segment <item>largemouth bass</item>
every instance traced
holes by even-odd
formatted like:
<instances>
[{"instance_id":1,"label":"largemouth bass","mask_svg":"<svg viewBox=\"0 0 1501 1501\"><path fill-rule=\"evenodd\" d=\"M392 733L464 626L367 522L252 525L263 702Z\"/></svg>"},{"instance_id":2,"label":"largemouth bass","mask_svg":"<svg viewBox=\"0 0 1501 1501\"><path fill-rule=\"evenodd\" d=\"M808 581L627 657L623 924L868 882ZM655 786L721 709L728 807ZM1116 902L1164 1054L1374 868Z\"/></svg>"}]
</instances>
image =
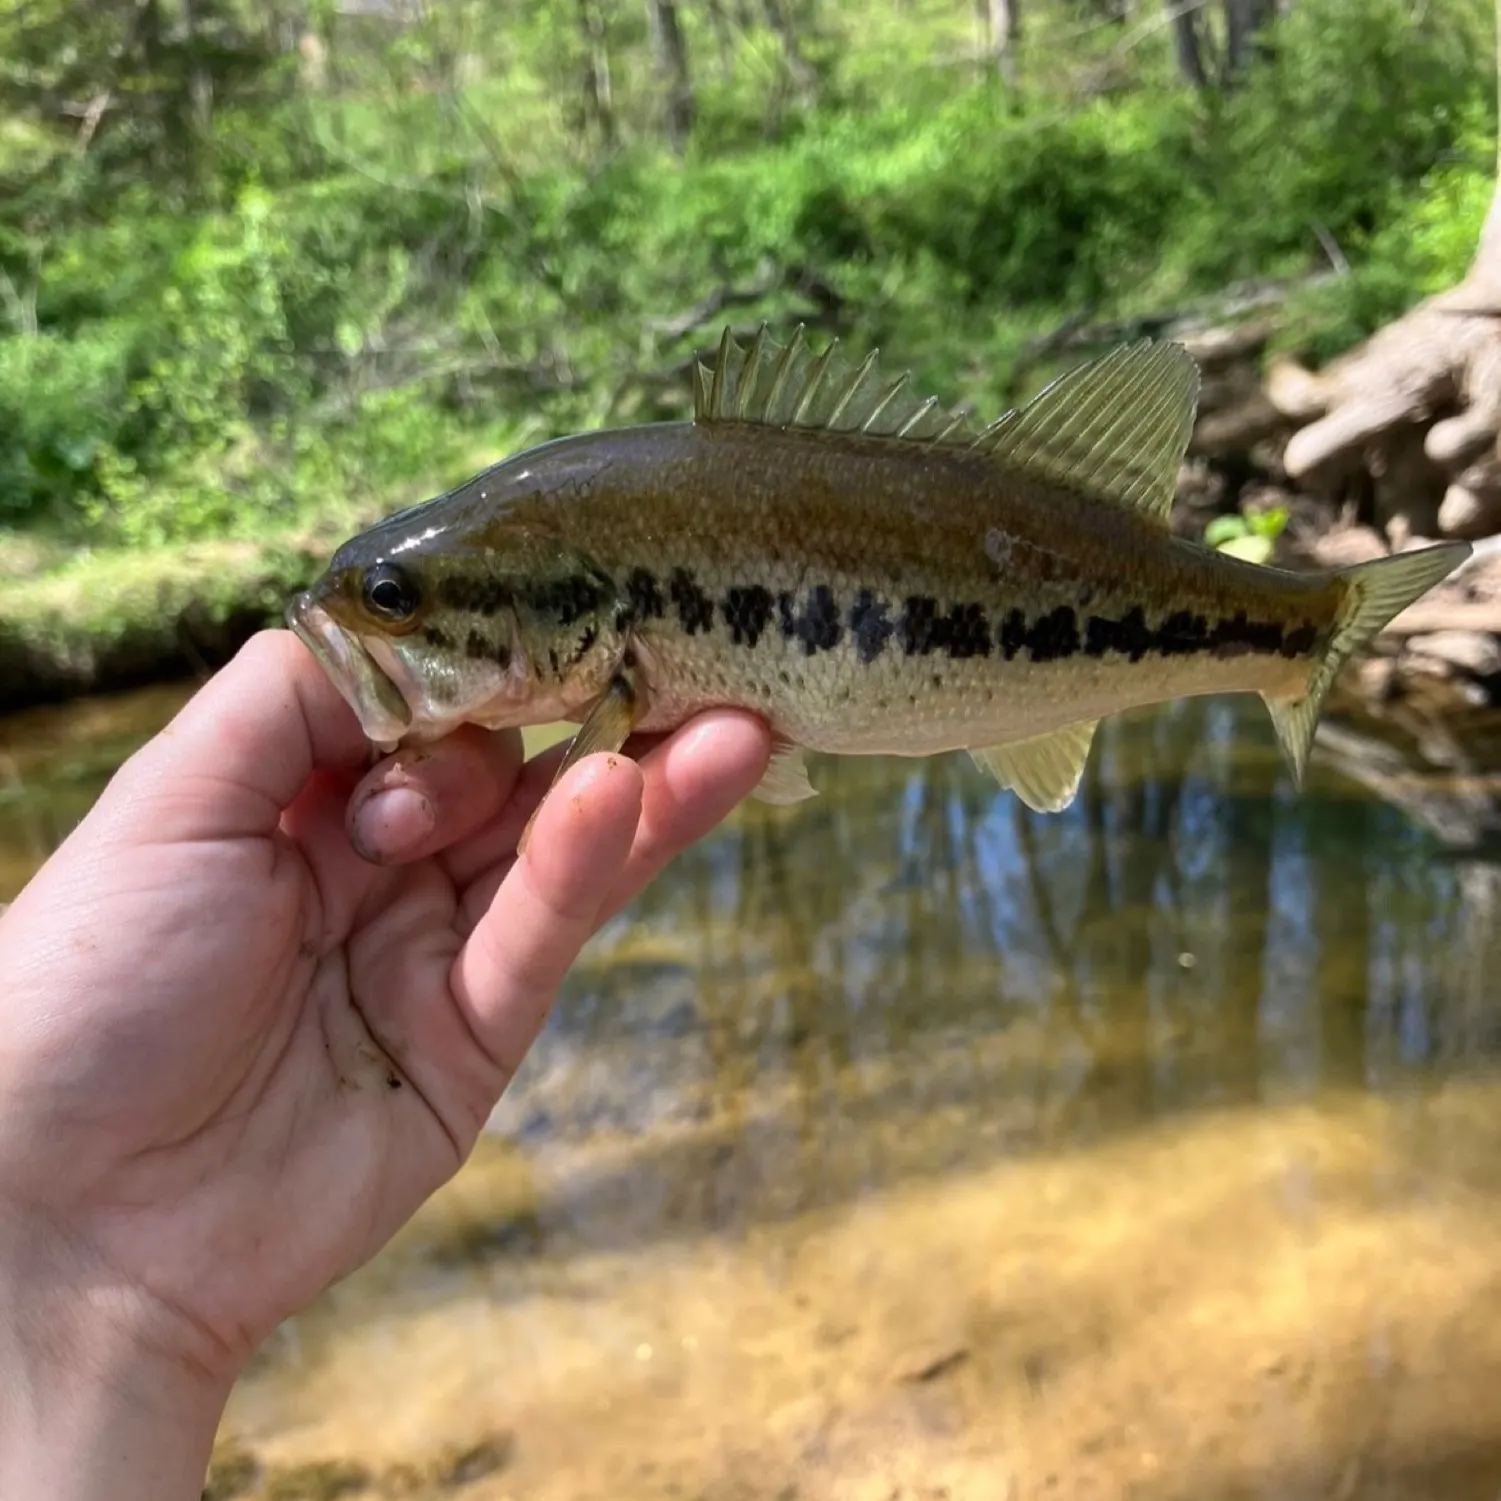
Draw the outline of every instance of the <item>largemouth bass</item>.
<instances>
[{"instance_id":1,"label":"largemouth bass","mask_svg":"<svg viewBox=\"0 0 1501 1501\"><path fill-rule=\"evenodd\" d=\"M696 367L694 420L567 436L502 461L450 492L388 518L344 544L287 615L380 747L435 740L465 721L496 729L563 720L580 724L558 775L586 753L619 749L633 731L667 730L710 706L740 706L768 721L777 747L757 795L774 802L813 796L802 753L924 756L961 749L1032 808L1057 812L1075 798L1097 723L1108 714L1190 695L1254 692L1264 699L1293 779L1301 786L1323 700L1341 667L1391 619L1469 556L1468 543L1445 543L1322 574L1254 565L1170 535L1168 517L1196 411L1199 370L1181 345L1140 341L1077 368L983 429L878 372L875 354L857 366L831 346L814 356L800 331L784 348L762 331L746 349L726 333L713 364Z\"/></svg>"}]
</instances>

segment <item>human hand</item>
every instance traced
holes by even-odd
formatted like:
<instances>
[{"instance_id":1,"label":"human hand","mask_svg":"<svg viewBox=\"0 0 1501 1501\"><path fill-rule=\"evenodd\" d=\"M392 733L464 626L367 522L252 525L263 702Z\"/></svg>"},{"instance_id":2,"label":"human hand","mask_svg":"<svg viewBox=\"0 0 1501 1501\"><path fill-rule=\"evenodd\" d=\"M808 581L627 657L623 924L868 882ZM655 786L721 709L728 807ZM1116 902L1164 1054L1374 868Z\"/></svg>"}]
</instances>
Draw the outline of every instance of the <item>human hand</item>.
<instances>
[{"instance_id":1,"label":"human hand","mask_svg":"<svg viewBox=\"0 0 1501 1501\"><path fill-rule=\"evenodd\" d=\"M557 987L587 938L690 843L708 833L759 780L771 747L763 724L734 712L701 716L640 757L593 755L572 768L542 804L523 856L514 847L563 750L521 766L520 736L464 730L417 758L404 753L365 773L369 749L352 714L300 642L279 630L259 635L132 759L0 921L0 1471L6 1496L196 1496L222 1405L239 1370L275 1325L370 1257L461 1164L545 1019ZM66 1458L102 1448L113 1455L101 1493ZM45 1452L16 1458L14 1422L53 1430ZM139 1493L126 1482L122 1444L147 1467Z\"/></svg>"}]
</instances>

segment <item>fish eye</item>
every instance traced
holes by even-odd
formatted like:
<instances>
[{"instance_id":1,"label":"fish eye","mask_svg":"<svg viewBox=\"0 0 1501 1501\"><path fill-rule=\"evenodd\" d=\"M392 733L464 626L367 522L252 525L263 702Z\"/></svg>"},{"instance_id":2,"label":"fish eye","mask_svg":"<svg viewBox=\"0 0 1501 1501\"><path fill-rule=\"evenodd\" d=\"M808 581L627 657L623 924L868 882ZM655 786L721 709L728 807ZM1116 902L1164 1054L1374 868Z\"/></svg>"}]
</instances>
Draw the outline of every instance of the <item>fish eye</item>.
<instances>
[{"instance_id":1,"label":"fish eye","mask_svg":"<svg viewBox=\"0 0 1501 1501\"><path fill-rule=\"evenodd\" d=\"M391 563L380 563L369 569L364 576L362 588L364 605L374 616L393 622L402 622L414 615L420 603L420 592L408 572Z\"/></svg>"}]
</instances>

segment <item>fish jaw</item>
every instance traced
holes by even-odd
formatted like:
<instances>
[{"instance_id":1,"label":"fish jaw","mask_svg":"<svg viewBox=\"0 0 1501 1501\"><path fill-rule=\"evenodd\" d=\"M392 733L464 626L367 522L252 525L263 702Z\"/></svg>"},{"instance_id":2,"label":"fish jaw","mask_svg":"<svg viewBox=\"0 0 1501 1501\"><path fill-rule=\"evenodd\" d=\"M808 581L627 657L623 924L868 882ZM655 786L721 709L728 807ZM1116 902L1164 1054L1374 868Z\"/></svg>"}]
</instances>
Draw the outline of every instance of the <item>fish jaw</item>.
<instances>
[{"instance_id":1,"label":"fish jaw","mask_svg":"<svg viewBox=\"0 0 1501 1501\"><path fill-rule=\"evenodd\" d=\"M357 717L367 738L383 751L393 750L412 727L413 715L408 702L389 673L381 668L356 636L338 624L310 590L293 597L286 610L287 623L312 654L339 693Z\"/></svg>"},{"instance_id":2,"label":"fish jaw","mask_svg":"<svg viewBox=\"0 0 1501 1501\"><path fill-rule=\"evenodd\" d=\"M431 745L467 723L491 731L518 729L537 724L582 719L607 684L617 664L621 647L612 637L604 637L564 674L541 676L534 665L535 648L512 632L504 661L467 662L453 659L442 650L412 654L380 632L361 633L338 619L339 599L320 598L316 587L291 599L285 617L356 715L367 738L385 753L403 746ZM449 618L443 623L452 635L463 635L464 620Z\"/></svg>"}]
</instances>

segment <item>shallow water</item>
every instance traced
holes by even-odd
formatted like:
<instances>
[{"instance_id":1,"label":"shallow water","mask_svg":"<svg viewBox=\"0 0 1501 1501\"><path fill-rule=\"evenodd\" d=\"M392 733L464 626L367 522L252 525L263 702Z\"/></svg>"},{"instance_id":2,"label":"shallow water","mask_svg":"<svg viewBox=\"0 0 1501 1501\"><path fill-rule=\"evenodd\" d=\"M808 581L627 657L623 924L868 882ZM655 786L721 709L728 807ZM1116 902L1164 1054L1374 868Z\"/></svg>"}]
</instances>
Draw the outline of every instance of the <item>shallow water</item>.
<instances>
[{"instance_id":1,"label":"shallow water","mask_svg":"<svg viewBox=\"0 0 1501 1501\"><path fill-rule=\"evenodd\" d=\"M1289 792L1260 706L1214 700L1104 726L1080 801L1063 816L1036 818L991 788L965 761L814 763L823 797L785 810L748 805L591 945L476 1157L377 1260L279 1332L235 1394L225 1431L270 1466L346 1460L390 1493L444 1472L472 1498L897 1498L1496 1498L1501 1487L1501 867L1476 829L1501 792L1501 757L1424 774L1401 769L1359 779L1322 756L1302 797ZM73 822L114 763L181 698L166 690L0 723L0 901Z\"/></svg>"}]
</instances>

